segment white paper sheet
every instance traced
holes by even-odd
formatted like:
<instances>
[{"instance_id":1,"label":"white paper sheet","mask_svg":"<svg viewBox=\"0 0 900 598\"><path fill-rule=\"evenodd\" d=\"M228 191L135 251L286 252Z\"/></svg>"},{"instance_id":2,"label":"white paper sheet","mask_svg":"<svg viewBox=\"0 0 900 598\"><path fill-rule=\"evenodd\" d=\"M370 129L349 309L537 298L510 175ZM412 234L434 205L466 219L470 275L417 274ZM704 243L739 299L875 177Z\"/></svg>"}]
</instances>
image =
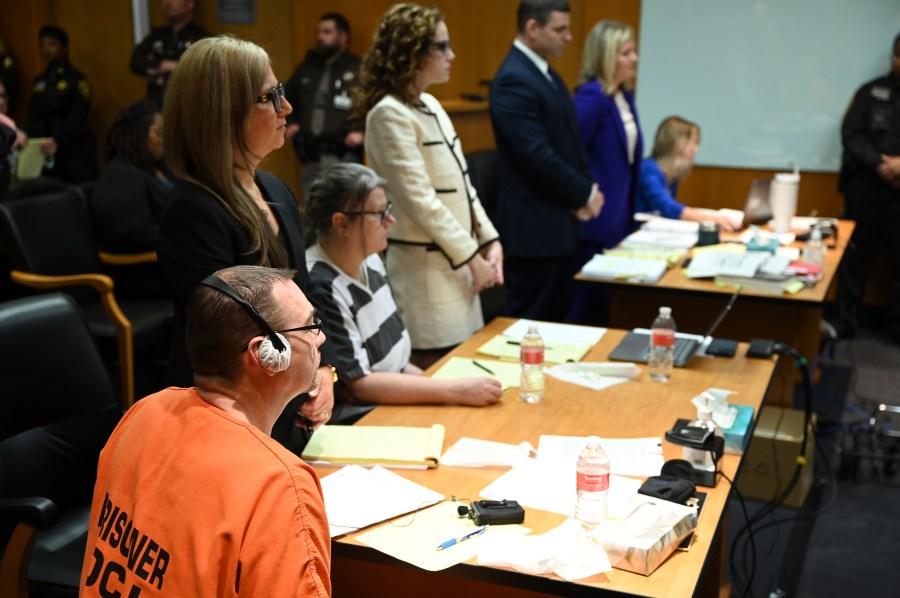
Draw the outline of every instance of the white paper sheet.
<instances>
[{"instance_id":1,"label":"white paper sheet","mask_svg":"<svg viewBox=\"0 0 900 598\"><path fill-rule=\"evenodd\" d=\"M527 459L535 449L529 442L525 441L517 445L466 437L462 437L444 453L440 460L441 466L474 467L488 467L492 466L511 467L523 459Z\"/></svg>"},{"instance_id":2,"label":"white paper sheet","mask_svg":"<svg viewBox=\"0 0 900 598\"><path fill-rule=\"evenodd\" d=\"M612 474L625 476L646 477L659 474L664 461L660 437L624 439L602 438L602 445L610 460ZM538 448L538 459L560 464L574 464L586 444L586 437L541 435Z\"/></svg>"},{"instance_id":3,"label":"white paper sheet","mask_svg":"<svg viewBox=\"0 0 900 598\"><path fill-rule=\"evenodd\" d=\"M321 478L321 482L330 530L330 536L335 537L427 506L443 499L443 495L406 479L380 466L376 466L369 469L356 465L348 465L329 475Z\"/></svg>"},{"instance_id":4,"label":"white paper sheet","mask_svg":"<svg viewBox=\"0 0 900 598\"><path fill-rule=\"evenodd\" d=\"M517 501L526 508L535 508L569 516L573 515L575 503L575 460L567 465L551 460L530 459L519 464L490 484L480 494L485 498L497 500L512 499ZM641 484L641 480L614 475L610 476L609 513L611 517L620 517L625 504L637 491Z\"/></svg>"},{"instance_id":5,"label":"white paper sheet","mask_svg":"<svg viewBox=\"0 0 900 598\"><path fill-rule=\"evenodd\" d=\"M577 384L596 390L601 390L620 383L625 382L638 376L641 370L636 364L625 362L582 362L574 363L559 364L545 370L548 375L561 380Z\"/></svg>"},{"instance_id":6,"label":"white paper sheet","mask_svg":"<svg viewBox=\"0 0 900 598\"><path fill-rule=\"evenodd\" d=\"M556 342L561 343L584 343L594 345L601 339L606 332L606 328L573 325L520 319L509 327L503 332L504 336L516 339L522 339L526 333L529 326L535 325L545 344Z\"/></svg>"}]
</instances>

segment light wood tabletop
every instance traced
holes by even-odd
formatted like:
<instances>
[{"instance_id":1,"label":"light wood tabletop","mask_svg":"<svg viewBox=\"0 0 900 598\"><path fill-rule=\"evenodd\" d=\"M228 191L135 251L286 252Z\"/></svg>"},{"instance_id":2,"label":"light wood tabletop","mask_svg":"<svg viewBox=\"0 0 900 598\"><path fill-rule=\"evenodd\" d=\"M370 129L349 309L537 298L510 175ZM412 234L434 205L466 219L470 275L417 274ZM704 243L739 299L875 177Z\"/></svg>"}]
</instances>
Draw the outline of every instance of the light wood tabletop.
<instances>
[{"instance_id":1,"label":"light wood tabletop","mask_svg":"<svg viewBox=\"0 0 900 598\"><path fill-rule=\"evenodd\" d=\"M758 412L772 377L775 361L746 359L743 344L734 358L694 358L689 368L677 368L668 383L651 382L643 365L638 379L597 391L547 377L543 402L528 405L519 399L516 388L509 389L497 405L481 408L450 406L380 406L363 418L357 425L429 426L437 422L446 426L445 450L463 436L517 444L525 439L537 447L541 434L620 438L661 436L680 418L693 418L696 410L689 400L710 387L736 390L733 402L750 405ZM715 488L699 488L709 492L690 552L676 552L649 577L618 570L573 583L563 582L552 576L531 576L467 563L437 574L418 570L361 545L351 535L338 539L333 543L335 588L347 592L373 588L381 575L384 583L402 578L409 595L438 583L455 591L491 591L490 595L531 596L533 592L579 596L583 591L606 590L652 596L693 596L707 559L722 565L714 543L731 485L721 478ZM502 468L465 468L441 466L432 470L394 470L402 476L447 495L475 500L479 492L507 470ZM516 321L500 317L429 369L430 373L452 356L474 357L478 347ZM566 519L561 515L527 508L524 525L539 533L553 528ZM610 329L583 361L603 361L625 332ZM720 463L722 471L732 480L739 469L740 457L727 454ZM663 441L665 460L682 457L682 448ZM333 472L334 468L318 467L321 476ZM479 361L489 366L491 358L478 356Z\"/></svg>"}]
</instances>

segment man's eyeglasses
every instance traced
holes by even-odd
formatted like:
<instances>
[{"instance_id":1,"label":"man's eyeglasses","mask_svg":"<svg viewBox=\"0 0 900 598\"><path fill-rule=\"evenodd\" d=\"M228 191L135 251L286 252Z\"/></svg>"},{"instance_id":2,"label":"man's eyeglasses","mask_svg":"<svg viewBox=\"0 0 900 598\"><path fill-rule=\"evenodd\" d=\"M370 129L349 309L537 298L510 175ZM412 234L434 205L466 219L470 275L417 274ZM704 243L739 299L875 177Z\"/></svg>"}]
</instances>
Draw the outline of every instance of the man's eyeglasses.
<instances>
[{"instance_id":1,"label":"man's eyeglasses","mask_svg":"<svg viewBox=\"0 0 900 598\"><path fill-rule=\"evenodd\" d=\"M319 335L324 325L323 321L318 316L314 316L314 324L298 327L274 331L280 334L291 332L312 331L315 337ZM248 349L250 341L241 348L242 353Z\"/></svg>"},{"instance_id":2,"label":"man's eyeglasses","mask_svg":"<svg viewBox=\"0 0 900 598\"><path fill-rule=\"evenodd\" d=\"M451 44L450 40L445 40L438 42L432 42L432 46L439 50L441 53L446 55L451 49Z\"/></svg>"},{"instance_id":3,"label":"man's eyeglasses","mask_svg":"<svg viewBox=\"0 0 900 598\"><path fill-rule=\"evenodd\" d=\"M277 82L279 83L268 92L261 95L256 98L256 101L260 103L266 103L271 101L277 113L283 112L283 99L285 95L285 91L283 82Z\"/></svg>"},{"instance_id":4,"label":"man's eyeglasses","mask_svg":"<svg viewBox=\"0 0 900 598\"><path fill-rule=\"evenodd\" d=\"M314 316L314 324L299 327L280 330L275 331L278 333L296 332L305 331L313 331L315 336L318 336L322 329L324 325L322 320L318 316Z\"/></svg>"},{"instance_id":5,"label":"man's eyeglasses","mask_svg":"<svg viewBox=\"0 0 900 598\"><path fill-rule=\"evenodd\" d=\"M391 214L392 207L392 203L388 202L384 210L374 211L369 210L338 212L348 216L363 215L380 215L380 224L384 225Z\"/></svg>"}]
</instances>

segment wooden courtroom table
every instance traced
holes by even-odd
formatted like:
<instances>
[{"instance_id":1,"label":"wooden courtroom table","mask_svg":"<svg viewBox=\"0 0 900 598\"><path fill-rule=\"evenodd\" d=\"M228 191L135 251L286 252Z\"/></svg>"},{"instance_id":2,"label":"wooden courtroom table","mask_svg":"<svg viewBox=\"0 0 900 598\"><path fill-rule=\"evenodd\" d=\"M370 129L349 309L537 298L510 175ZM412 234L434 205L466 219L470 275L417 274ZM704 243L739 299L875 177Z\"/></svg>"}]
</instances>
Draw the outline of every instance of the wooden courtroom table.
<instances>
[{"instance_id":1,"label":"wooden courtroom table","mask_svg":"<svg viewBox=\"0 0 900 598\"><path fill-rule=\"evenodd\" d=\"M541 434L620 438L661 436L680 418L694 418L696 410L689 400L711 386L737 391L733 401L754 406L757 414L774 372L774 360L746 360L742 344L735 358L695 358L689 368L676 369L669 383L650 382L645 365L639 378L598 392L546 376L545 398L538 404L526 404L518 398L518 388L509 389L497 405L481 408L454 406L379 406L360 420L359 425L429 426L439 422L446 427L444 451L464 436L516 444L527 439L537 448ZM553 576L533 576L499 568L479 567L471 561L437 573L426 572L358 543L351 534L334 540L332 579L336 596L387 595L396 596L516 596L561 595L576 596L623 592L637 595L670 597L718 594L725 548L719 542L730 484L721 479L715 489L699 488L709 492L690 552L676 552L649 577L616 569L572 584ZM392 470L402 476L441 493L474 500L484 488L505 472L507 468L461 468L441 466L431 470ZM475 356L477 348L514 322L511 318L498 318L428 370L433 372L451 356ZM553 529L567 517L527 507L524 525L538 533ZM603 361L625 332L610 329L586 357L584 361ZM726 454L719 466L731 480L737 475L741 457ZM682 458L682 448L663 441L665 459ZM321 466L316 469L322 477L336 470ZM479 356L479 360L488 363L490 358ZM704 587L698 586L703 572Z\"/></svg>"},{"instance_id":2,"label":"wooden courtroom table","mask_svg":"<svg viewBox=\"0 0 900 598\"><path fill-rule=\"evenodd\" d=\"M833 238L826 239L824 277L812 288L805 288L793 295L783 294L777 296L743 289L732 309L714 333L715 337L748 341L752 338L767 338L793 347L811 363L817 355L820 347L820 324L825 301L833 295L837 271L855 225L853 221L840 220L836 242ZM661 305L670 306L679 331L703 335L736 290L731 286L718 286L711 280L689 279L682 274L682 267L685 257L656 283L646 283L594 278L576 274L577 284L603 284L611 288L610 325L623 329L649 328ZM785 380L796 380L790 371L794 366L792 359L783 359L778 367ZM792 392L789 384L775 401L786 406L792 405Z\"/></svg>"}]
</instances>

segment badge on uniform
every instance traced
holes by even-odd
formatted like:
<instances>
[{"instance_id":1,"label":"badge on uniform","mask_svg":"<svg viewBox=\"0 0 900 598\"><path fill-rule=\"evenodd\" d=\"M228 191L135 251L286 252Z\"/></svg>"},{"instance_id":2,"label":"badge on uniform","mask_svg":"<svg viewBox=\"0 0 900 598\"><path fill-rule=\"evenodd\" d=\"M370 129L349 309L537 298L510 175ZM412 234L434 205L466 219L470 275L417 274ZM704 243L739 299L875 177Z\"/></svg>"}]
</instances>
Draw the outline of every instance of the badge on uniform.
<instances>
[{"instance_id":1,"label":"badge on uniform","mask_svg":"<svg viewBox=\"0 0 900 598\"><path fill-rule=\"evenodd\" d=\"M56 86L57 90L61 91L65 91L68 87L68 84L66 80L61 80L59 81L58 81Z\"/></svg>"},{"instance_id":2,"label":"badge on uniform","mask_svg":"<svg viewBox=\"0 0 900 598\"><path fill-rule=\"evenodd\" d=\"M346 93L342 93L342 94L334 96L333 104L336 109L345 110L350 109L352 105L352 101L350 97Z\"/></svg>"},{"instance_id":3,"label":"badge on uniform","mask_svg":"<svg viewBox=\"0 0 900 598\"><path fill-rule=\"evenodd\" d=\"M90 100L91 92L89 82L85 79L81 79L78 84L78 89L81 94L86 100Z\"/></svg>"},{"instance_id":4,"label":"badge on uniform","mask_svg":"<svg viewBox=\"0 0 900 598\"><path fill-rule=\"evenodd\" d=\"M871 94L872 98L878 100L882 101L886 101L890 100L891 90L887 87L873 86L871 89Z\"/></svg>"}]
</instances>

